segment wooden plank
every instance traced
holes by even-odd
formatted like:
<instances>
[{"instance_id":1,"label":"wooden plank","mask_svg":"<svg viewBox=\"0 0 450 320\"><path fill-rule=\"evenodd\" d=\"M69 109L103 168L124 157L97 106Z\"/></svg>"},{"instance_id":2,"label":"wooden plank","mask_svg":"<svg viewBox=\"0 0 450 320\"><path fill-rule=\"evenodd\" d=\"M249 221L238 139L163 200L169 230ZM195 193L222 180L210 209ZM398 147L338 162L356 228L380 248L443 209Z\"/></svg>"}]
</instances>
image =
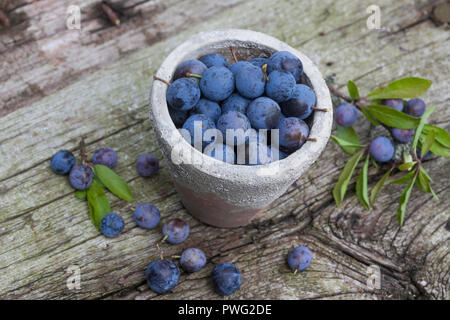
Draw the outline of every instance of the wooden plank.
<instances>
[{"instance_id":1,"label":"wooden plank","mask_svg":"<svg viewBox=\"0 0 450 320\"><path fill-rule=\"evenodd\" d=\"M231 298L400 298L411 297L448 298L448 232L444 227L450 216L447 189L450 184L446 168L448 159L432 160L425 165L434 179L441 202L432 202L429 196L414 191L405 226L399 231L393 214L400 189L390 187L375 209L366 214L353 198L345 201L342 208L335 209L330 190L347 159L332 142L313 167L281 198L274 203L253 225L233 230L224 230L208 227L189 217L178 200L164 162L157 177L147 180L137 177L134 162L138 154L151 150L160 157L148 120L148 92L152 75L165 55L187 36L201 30L231 27L249 28L262 31L283 39L306 53L315 60L325 75L336 73L336 82L341 85L354 78L365 92L381 82L408 75L419 75L432 79L434 83L426 97L426 101L439 107L432 120L449 129L448 92L449 68L446 60L449 44L447 33L424 21L399 33L387 34L365 29L365 9L369 2L357 4L342 0L307 3L304 8L289 0L274 7L273 1L249 1L222 12L209 21L198 22L183 32L133 54L31 105L1 118L0 214L0 298L184 298L219 298L211 290L209 274L215 262L224 260L236 262L242 271L245 280L242 288ZM170 295L158 297L147 289L143 276L146 265L158 256L154 243L160 238L159 230L145 231L135 227L125 203L110 196L114 210L122 212L126 222L126 232L118 239L108 240L100 236L89 221L85 202L76 199L66 180L51 173L47 163L53 152L62 148L76 150L80 136L87 136L89 154L101 145L108 145L118 150L120 160L116 171L127 180L135 194L135 202L152 201L161 209L164 219L177 216L188 220L192 228L192 235L184 245L163 247L166 256L179 253L183 247L200 246L211 260L201 273L182 276L180 285ZM306 244L313 250L314 262L308 271L294 277L285 266L286 253L291 245ZM401 1L392 6L386 0L381 6L389 17L401 17L390 21L392 28L411 24L411 16L398 14L413 6L411 1ZM382 272L382 290L372 292L366 288L367 267L372 264L380 265ZM66 289L67 267L73 264L81 266L82 288L78 292ZM360 118L357 127L365 143L367 127ZM261 14L270 5L275 9L266 16ZM379 174L371 171L371 185ZM302 21L297 24L279 21Z\"/></svg>"}]
</instances>

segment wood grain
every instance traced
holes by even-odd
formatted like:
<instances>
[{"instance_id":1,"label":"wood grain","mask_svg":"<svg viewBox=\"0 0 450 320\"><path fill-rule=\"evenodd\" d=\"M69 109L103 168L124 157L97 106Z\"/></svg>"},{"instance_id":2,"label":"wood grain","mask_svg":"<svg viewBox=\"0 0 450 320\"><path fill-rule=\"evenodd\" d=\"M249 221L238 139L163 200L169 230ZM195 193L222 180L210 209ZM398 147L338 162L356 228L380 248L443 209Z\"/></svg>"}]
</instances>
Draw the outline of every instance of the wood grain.
<instances>
[{"instance_id":1,"label":"wood grain","mask_svg":"<svg viewBox=\"0 0 450 320\"><path fill-rule=\"evenodd\" d=\"M400 77L414 75L432 79L433 85L423 99L438 108L429 121L450 130L448 53L450 48L448 32L435 26L427 17L427 1L380 1L383 30L367 30L366 23L368 1L282 1L113 1L123 12L120 28L112 26L96 8L98 1L79 1L82 8L82 31L65 29L65 5L46 0L15 2L4 8L10 17L12 27L0 30L0 82L0 159L0 299L42 298L77 299L210 299L221 298L212 291L209 275L214 264L220 261L234 262L241 269L244 280L242 288L230 298L245 299L391 299L406 298L449 299L449 232L446 227L450 218L448 159L429 160L425 165L433 179L440 202L414 189L408 208L404 227L399 229L394 215L401 188L388 186L369 213L360 207L351 191L341 208L336 208L332 199L331 190L348 157L331 141L321 157L307 173L250 226L231 230L209 227L191 218L180 204L164 160L157 176L148 180L139 177L133 164L142 152L153 152L161 159L148 118L148 94L153 74L164 57L188 36L200 31L227 28L246 28L270 34L303 51L316 62L325 77L332 75L340 88L350 79L356 81L363 95L380 84ZM116 172L126 179L135 194L135 202L151 201L161 209L163 220L177 216L189 221L192 231L188 241L178 246L163 245L164 255L179 254L183 248L198 246L208 255L208 266L198 273L182 276L179 285L168 295L158 296L148 290L144 280L144 269L158 254L155 244L160 238L160 229L146 231L136 227L131 218L130 206L108 193L114 211L122 213L126 223L125 231L117 240L104 239L89 221L87 203L76 198L66 179L51 173L48 162L53 153L62 148L72 150L78 157L78 144L82 136L86 137L89 155L102 145L116 149L120 158ZM308 270L295 276L289 272L285 262L288 249L301 243L313 251L313 263ZM66 288L67 268L72 265L81 267L81 289L72 291ZM382 276L381 289L373 291L367 286L367 268L372 265L380 266ZM364 144L370 140L369 127L360 116L356 127ZM370 186L374 185L383 172L371 169Z\"/></svg>"}]
</instances>

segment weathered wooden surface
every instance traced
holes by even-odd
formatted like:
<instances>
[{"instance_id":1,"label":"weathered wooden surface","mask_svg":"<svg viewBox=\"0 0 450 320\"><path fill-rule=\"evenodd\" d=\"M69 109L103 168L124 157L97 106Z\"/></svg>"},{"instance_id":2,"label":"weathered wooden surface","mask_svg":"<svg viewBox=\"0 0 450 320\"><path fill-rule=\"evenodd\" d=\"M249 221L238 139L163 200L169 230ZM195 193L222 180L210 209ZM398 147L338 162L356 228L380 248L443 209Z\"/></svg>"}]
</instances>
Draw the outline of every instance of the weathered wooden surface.
<instances>
[{"instance_id":1,"label":"weathered wooden surface","mask_svg":"<svg viewBox=\"0 0 450 320\"><path fill-rule=\"evenodd\" d=\"M158 175L148 180L138 177L133 164L138 154L150 151L160 156L148 119L148 92L153 74L166 54L188 36L199 31L232 27L252 29L270 34L303 51L315 61L325 76L335 74L337 84L342 85L353 78L366 93L376 85L399 77L414 75L431 79L434 85L424 98L429 104L438 106L430 121L450 130L448 53L450 49L448 32L428 19L426 1L380 1L383 31L367 30L366 25L366 8L372 1L261 1L127 1L121 28L112 27L97 9L98 1L78 1L82 8L82 31L70 31L65 28L65 11L71 1L20 1L1 2L12 23L11 29L0 28L0 116L0 267L0 299L46 298L202 299L219 298L212 290L209 275L214 263L225 260L236 263L243 273L243 286L231 298L318 299L434 298L449 299L449 236L450 202L448 191L450 184L449 161L440 157L424 164L434 180L435 189L441 200L437 201L414 189L408 208L404 227L399 230L395 217L400 188L388 185L371 212L364 211L350 193L342 208L336 209L330 192L347 158L331 141L315 165L292 187L249 227L230 230L208 227L191 218L180 204L164 162ZM117 239L107 240L96 231L89 219L86 202L76 199L66 179L55 175L49 170L49 159L54 152L62 148L78 151L77 145L81 136L86 136L89 153L104 145L117 149L120 161L116 171L128 181L135 195L135 202L152 201L160 208L163 218L182 217L191 223L192 234L186 242L177 246L163 245L164 255L178 254L186 247L197 246L205 251L209 259L207 267L198 273L182 276L180 283L170 295L158 296L148 290L144 280L144 268L159 255L154 245L160 238L160 230L146 231L134 226L128 205L110 195L113 209L122 213L126 223L125 232ZM313 263L307 271L293 276L284 263L288 248L302 244L313 250ZM71 291L66 288L67 268L72 265L81 267L81 289ZM366 286L369 265L379 265L382 275L381 290L372 291ZM356 127L363 138L368 127L361 118ZM374 169L370 174L371 186L381 174Z\"/></svg>"}]
</instances>

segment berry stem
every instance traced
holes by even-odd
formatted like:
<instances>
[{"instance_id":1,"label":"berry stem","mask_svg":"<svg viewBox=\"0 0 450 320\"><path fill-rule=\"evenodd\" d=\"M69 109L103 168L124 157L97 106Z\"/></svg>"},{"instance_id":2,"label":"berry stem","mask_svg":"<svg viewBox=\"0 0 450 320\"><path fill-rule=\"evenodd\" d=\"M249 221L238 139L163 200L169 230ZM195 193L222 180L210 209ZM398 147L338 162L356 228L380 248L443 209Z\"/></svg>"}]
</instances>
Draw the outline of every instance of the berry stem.
<instances>
[{"instance_id":1,"label":"berry stem","mask_svg":"<svg viewBox=\"0 0 450 320\"><path fill-rule=\"evenodd\" d=\"M312 106L311 109L313 110L325 112L328 112L328 109L326 108L319 108L315 106Z\"/></svg>"},{"instance_id":2,"label":"berry stem","mask_svg":"<svg viewBox=\"0 0 450 320\"><path fill-rule=\"evenodd\" d=\"M186 75L188 77L194 77L200 79L202 78L202 76L197 74L192 74L194 73L187 72Z\"/></svg>"},{"instance_id":3,"label":"berry stem","mask_svg":"<svg viewBox=\"0 0 450 320\"><path fill-rule=\"evenodd\" d=\"M87 159L86 147L84 137L82 137L79 144L80 148L80 156L82 164L86 164L88 162Z\"/></svg>"},{"instance_id":4,"label":"berry stem","mask_svg":"<svg viewBox=\"0 0 450 320\"><path fill-rule=\"evenodd\" d=\"M298 270L299 269L294 269L296 270L292 273L295 275L297 274Z\"/></svg>"},{"instance_id":5,"label":"berry stem","mask_svg":"<svg viewBox=\"0 0 450 320\"><path fill-rule=\"evenodd\" d=\"M166 234L163 238L162 237L161 243L165 242L169 236L169 235Z\"/></svg>"},{"instance_id":6,"label":"berry stem","mask_svg":"<svg viewBox=\"0 0 450 320\"><path fill-rule=\"evenodd\" d=\"M105 14L111 22L112 23L117 26L120 26L120 21L117 15L114 11L106 1L102 1L101 6L102 9Z\"/></svg>"},{"instance_id":7,"label":"berry stem","mask_svg":"<svg viewBox=\"0 0 450 320\"><path fill-rule=\"evenodd\" d=\"M300 140L307 141L317 142L317 139L316 138L312 138L306 137L302 135L300 135Z\"/></svg>"},{"instance_id":8,"label":"berry stem","mask_svg":"<svg viewBox=\"0 0 450 320\"><path fill-rule=\"evenodd\" d=\"M157 80L162 82L168 85L169 87L171 84L171 83L163 79L156 76L154 76L154 80Z\"/></svg>"},{"instance_id":9,"label":"berry stem","mask_svg":"<svg viewBox=\"0 0 450 320\"><path fill-rule=\"evenodd\" d=\"M172 258L175 259L179 259L182 257L179 255L173 255Z\"/></svg>"},{"instance_id":10,"label":"berry stem","mask_svg":"<svg viewBox=\"0 0 450 320\"><path fill-rule=\"evenodd\" d=\"M264 82L264 78L265 78L267 82L270 82L270 80L267 74L267 66L268 68L267 64L264 64L261 68L263 72L264 77L263 78L263 80Z\"/></svg>"},{"instance_id":11,"label":"berry stem","mask_svg":"<svg viewBox=\"0 0 450 320\"><path fill-rule=\"evenodd\" d=\"M234 48L230 46L230 50L233 58L235 62L239 62L238 61L235 50Z\"/></svg>"},{"instance_id":12,"label":"berry stem","mask_svg":"<svg viewBox=\"0 0 450 320\"><path fill-rule=\"evenodd\" d=\"M163 252L160 247L158 243L156 243L156 246L161 259L162 260L164 260Z\"/></svg>"}]
</instances>

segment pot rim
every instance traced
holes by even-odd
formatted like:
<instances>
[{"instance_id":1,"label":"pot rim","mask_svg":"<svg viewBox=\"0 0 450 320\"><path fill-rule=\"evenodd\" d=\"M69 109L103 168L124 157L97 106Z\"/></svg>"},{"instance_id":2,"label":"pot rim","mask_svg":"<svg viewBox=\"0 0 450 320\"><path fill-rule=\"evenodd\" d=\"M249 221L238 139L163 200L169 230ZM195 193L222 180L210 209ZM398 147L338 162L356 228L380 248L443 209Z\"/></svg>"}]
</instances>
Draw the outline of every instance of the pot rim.
<instances>
[{"instance_id":1,"label":"pot rim","mask_svg":"<svg viewBox=\"0 0 450 320\"><path fill-rule=\"evenodd\" d=\"M311 165L320 155L324 149L330 137L333 119L333 109L329 90L319 70L307 56L283 42L277 39L262 33L248 30L232 29L215 31L198 33L187 40L172 51L162 63L155 75L160 78L170 82L177 65L187 59L192 59L192 54L196 52L204 54L201 49L206 48L217 49L230 46L239 47L239 44L249 42L276 51L288 51L294 54L302 61L304 72L309 79L312 87L316 95L318 107L328 109L328 112L315 111L309 137L316 138L318 142L306 141L301 148L284 159L266 164L253 166L229 164L206 155L194 148L183 138L171 119L166 100L167 85L161 81L153 81L150 97L150 116L155 132L165 145L173 149L176 144L179 154L188 155L193 153L198 162L190 164L203 173L214 176L234 182L244 181L249 182L255 181L255 176L286 175L299 175Z\"/></svg>"}]
</instances>

